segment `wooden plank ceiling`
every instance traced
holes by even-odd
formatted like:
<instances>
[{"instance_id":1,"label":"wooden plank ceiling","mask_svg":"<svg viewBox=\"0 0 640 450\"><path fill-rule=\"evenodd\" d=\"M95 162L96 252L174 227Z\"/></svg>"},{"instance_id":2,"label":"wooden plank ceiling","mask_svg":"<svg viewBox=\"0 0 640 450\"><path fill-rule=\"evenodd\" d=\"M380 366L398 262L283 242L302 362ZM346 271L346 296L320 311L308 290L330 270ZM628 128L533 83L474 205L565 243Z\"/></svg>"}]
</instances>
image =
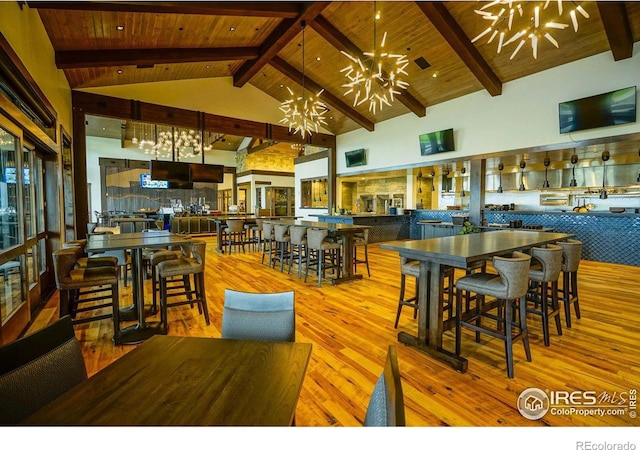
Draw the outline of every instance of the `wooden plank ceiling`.
<instances>
[{"instance_id":1,"label":"wooden plank ceiling","mask_svg":"<svg viewBox=\"0 0 640 450\"><path fill-rule=\"evenodd\" d=\"M503 83L609 50L616 61L630 57L633 42L640 40L640 6L633 2L564 2L566 9L580 3L590 16L587 20L578 14L580 28L575 34L572 27L553 33L560 45L558 50L545 40L541 41L537 59L533 58L528 44L511 60L514 43L498 55L495 42L487 45L488 35L474 43L470 41L489 25L473 11L483 4L475 1L435 2L376 2L375 7L382 15L376 26L379 41L383 32L387 32L386 50L406 54L410 63L407 69L409 86L396 101L376 114L369 113L367 103L353 107L353 97L343 96L346 77L339 71L350 63L340 50L352 53L371 50L373 43L374 2L108 2L87 2L28 2L29 7L37 8L56 53L56 63L65 73L72 88L79 88L159 81L231 76L237 88L249 83L279 101L288 99L287 86L299 93L302 79L301 19L305 21L305 86L310 89L324 88L323 100L328 106L328 131L338 134L361 128L373 130L376 123L408 113L423 117L427 107L483 89L493 96L501 95ZM422 57L430 66L423 68L415 61ZM558 9L555 1L548 8Z\"/></svg>"}]
</instances>

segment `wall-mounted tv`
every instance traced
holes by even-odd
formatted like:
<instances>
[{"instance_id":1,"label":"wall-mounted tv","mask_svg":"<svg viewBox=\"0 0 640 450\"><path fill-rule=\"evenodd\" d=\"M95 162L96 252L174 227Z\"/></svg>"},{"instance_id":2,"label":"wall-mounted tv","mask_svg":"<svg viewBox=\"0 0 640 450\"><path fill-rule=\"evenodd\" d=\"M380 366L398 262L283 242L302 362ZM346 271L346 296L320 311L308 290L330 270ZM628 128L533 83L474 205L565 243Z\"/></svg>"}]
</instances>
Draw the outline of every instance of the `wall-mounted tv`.
<instances>
[{"instance_id":1,"label":"wall-mounted tv","mask_svg":"<svg viewBox=\"0 0 640 450\"><path fill-rule=\"evenodd\" d=\"M171 189L193 189L193 182L187 181L169 181L168 184L168 188Z\"/></svg>"},{"instance_id":2,"label":"wall-mounted tv","mask_svg":"<svg viewBox=\"0 0 640 450\"><path fill-rule=\"evenodd\" d=\"M367 164L366 157L366 149L356 149L358 150L349 151L345 152L346 164L347 167L352 167L363 166Z\"/></svg>"},{"instance_id":3,"label":"wall-mounted tv","mask_svg":"<svg viewBox=\"0 0 640 450\"><path fill-rule=\"evenodd\" d=\"M583 130L636 122L636 86L580 99L559 103L559 122L560 134Z\"/></svg>"},{"instance_id":4,"label":"wall-mounted tv","mask_svg":"<svg viewBox=\"0 0 640 450\"><path fill-rule=\"evenodd\" d=\"M224 166L222 165L199 164L195 163L190 163L190 181L195 182L224 183Z\"/></svg>"},{"instance_id":5,"label":"wall-mounted tv","mask_svg":"<svg viewBox=\"0 0 640 450\"><path fill-rule=\"evenodd\" d=\"M16 184L17 180L17 172L15 167L6 167L3 179L5 183L10 184ZM28 167L23 167L23 182L26 186L30 184L30 171Z\"/></svg>"},{"instance_id":6,"label":"wall-mounted tv","mask_svg":"<svg viewBox=\"0 0 640 450\"><path fill-rule=\"evenodd\" d=\"M166 180L158 180L152 179L151 175L146 173L142 173L144 174L140 174L140 188L159 189L169 189L169 182Z\"/></svg>"},{"instance_id":7,"label":"wall-mounted tv","mask_svg":"<svg viewBox=\"0 0 640 450\"><path fill-rule=\"evenodd\" d=\"M157 180L163 180L181 182L188 182L189 180L190 172L188 163L158 160L150 160L150 174L152 179Z\"/></svg>"},{"instance_id":8,"label":"wall-mounted tv","mask_svg":"<svg viewBox=\"0 0 640 450\"><path fill-rule=\"evenodd\" d=\"M422 156L447 152L455 151L453 128L424 134L419 136L420 151Z\"/></svg>"}]
</instances>

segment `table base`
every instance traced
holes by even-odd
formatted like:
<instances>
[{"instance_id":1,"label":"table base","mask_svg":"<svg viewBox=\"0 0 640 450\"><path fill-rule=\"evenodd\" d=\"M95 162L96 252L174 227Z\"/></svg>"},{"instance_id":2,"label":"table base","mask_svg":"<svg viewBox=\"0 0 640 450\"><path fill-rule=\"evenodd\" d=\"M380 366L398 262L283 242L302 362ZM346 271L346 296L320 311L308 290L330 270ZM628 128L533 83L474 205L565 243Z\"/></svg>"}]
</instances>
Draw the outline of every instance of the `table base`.
<instances>
[{"instance_id":1,"label":"table base","mask_svg":"<svg viewBox=\"0 0 640 450\"><path fill-rule=\"evenodd\" d=\"M134 304L127 307L119 309L119 317L120 321L138 321L138 314L136 305ZM145 317L155 315L156 313L151 305L146 305L145 310Z\"/></svg>"},{"instance_id":2,"label":"table base","mask_svg":"<svg viewBox=\"0 0 640 450\"><path fill-rule=\"evenodd\" d=\"M348 282L356 280L360 280L364 278L362 274L354 274L352 275L347 277L343 277L332 279L331 280L332 285L336 285L340 284L344 282Z\"/></svg>"},{"instance_id":3,"label":"table base","mask_svg":"<svg viewBox=\"0 0 640 450\"><path fill-rule=\"evenodd\" d=\"M120 344L138 344L143 342L152 336L158 334L164 334L162 327L162 322L146 323L138 324L122 329L120 339Z\"/></svg>"},{"instance_id":4,"label":"table base","mask_svg":"<svg viewBox=\"0 0 640 450\"><path fill-rule=\"evenodd\" d=\"M400 332L398 335L398 341L403 344L413 347L438 359L447 363L459 372L463 373L467 371L468 363L466 358L462 357L441 348L437 349L429 347L427 343L419 342L418 338L405 332Z\"/></svg>"}]
</instances>

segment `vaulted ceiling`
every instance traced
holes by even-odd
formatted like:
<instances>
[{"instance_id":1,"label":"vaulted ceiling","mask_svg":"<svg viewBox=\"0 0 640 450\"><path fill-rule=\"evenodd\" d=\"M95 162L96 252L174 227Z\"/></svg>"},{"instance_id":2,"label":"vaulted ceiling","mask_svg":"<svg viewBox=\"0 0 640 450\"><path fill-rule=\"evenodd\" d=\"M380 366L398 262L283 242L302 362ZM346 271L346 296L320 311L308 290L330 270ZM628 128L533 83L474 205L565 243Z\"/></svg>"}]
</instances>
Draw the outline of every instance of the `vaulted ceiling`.
<instances>
[{"instance_id":1,"label":"vaulted ceiling","mask_svg":"<svg viewBox=\"0 0 640 450\"><path fill-rule=\"evenodd\" d=\"M376 123L408 113L423 117L427 107L480 90L499 97L504 83L563 64L604 52L610 52L615 60L631 57L633 42L640 40L640 2L580 2L589 15L588 19L580 16L578 33L571 28L553 33L560 49L541 39L537 59L533 59L531 47L527 45L511 60L517 41L498 54L495 43L487 44L489 35L472 43L472 39L488 27L487 21L474 12L484 3L475 1L435 2L253 2L75 2L28 2L29 7L37 8L54 48L58 68L63 69L72 88L80 88L160 81L232 76L234 86L241 87L249 83L279 101L288 99L287 86L299 93L302 80L301 21L305 20L305 86L312 92L325 88L322 98L328 109L326 130L338 134L361 128L373 130ZM353 97L344 96L346 77L339 71L350 63L342 51L358 55L373 48L374 8L382 14L377 24L378 41L382 32L387 32L386 47L390 52L407 54L409 87L392 104L373 115L366 104L353 106ZM558 8L555 1L548 8Z\"/></svg>"}]
</instances>

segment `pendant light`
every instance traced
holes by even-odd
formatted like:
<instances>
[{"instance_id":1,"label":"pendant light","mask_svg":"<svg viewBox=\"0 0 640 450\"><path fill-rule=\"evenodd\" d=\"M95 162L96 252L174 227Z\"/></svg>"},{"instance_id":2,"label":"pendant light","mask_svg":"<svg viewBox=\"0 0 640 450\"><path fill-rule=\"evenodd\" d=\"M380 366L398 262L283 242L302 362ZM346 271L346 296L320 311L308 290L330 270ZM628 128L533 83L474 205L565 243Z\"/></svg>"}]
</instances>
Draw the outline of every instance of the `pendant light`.
<instances>
[{"instance_id":1,"label":"pendant light","mask_svg":"<svg viewBox=\"0 0 640 450\"><path fill-rule=\"evenodd\" d=\"M547 156L544 160L545 172L545 179L543 183L543 188L549 188L548 173L548 168L550 164L550 160Z\"/></svg>"},{"instance_id":2,"label":"pendant light","mask_svg":"<svg viewBox=\"0 0 640 450\"><path fill-rule=\"evenodd\" d=\"M464 182L464 177L462 177L462 190L461 197L465 197ZM461 169L461 175L464 175L466 173L466 169L467 168L463 167Z\"/></svg>"},{"instance_id":3,"label":"pendant light","mask_svg":"<svg viewBox=\"0 0 640 450\"><path fill-rule=\"evenodd\" d=\"M609 151L604 150L602 154L601 158L603 162L603 183L602 190L599 197L601 199L607 199L608 195L606 189L606 161L608 161L610 157L610 155Z\"/></svg>"},{"instance_id":4,"label":"pendant light","mask_svg":"<svg viewBox=\"0 0 640 450\"><path fill-rule=\"evenodd\" d=\"M499 163L498 167L499 173L499 187L498 185L497 193L503 193L502 180L502 172L504 168L504 164L503 163Z\"/></svg>"},{"instance_id":5,"label":"pendant light","mask_svg":"<svg viewBox=\"0 0 640 450\"><path fill-rule=\"evenodd\" d=\"M435 190L435 172L432 168L431 175L430 173L432 180L431 187L431 191L434 192Z\"/></svg>"},{"instance_id":6,"label":"pendant light","mask_svg":"<svg viewBox=\"0 0 640 450\"><path fill-rule=\"evenodd\" d=\"M577 182L575 178L575 168L578 161L578 157L575 153L571 156L572 172L572 179L570 182L569 186L572 187L577 187Z\"/></svg>"},{"instance_id":7,"label":"pendant light","mask_svg":"<svg viewBox=\"0 0 640 450\"><path fill-rule=\"evenodd\" d=\"M525 191L526 189L524 183L524 170L526 166L526 161L522 160L520 163L521 173L521 182L519 187L519 191Z\"/></svg>"},{"instance_id":8,"label":"pendant light","mask_svg":"<svg viewBox=\"0 0 640 450\"><path fill-rule=\"evenodd\" d=\"M422 194L422 187L421 187L423 175L421 169L420 169L417 175L417 178L419 183L418 194Z\"/></svg>"}]
</instances>

